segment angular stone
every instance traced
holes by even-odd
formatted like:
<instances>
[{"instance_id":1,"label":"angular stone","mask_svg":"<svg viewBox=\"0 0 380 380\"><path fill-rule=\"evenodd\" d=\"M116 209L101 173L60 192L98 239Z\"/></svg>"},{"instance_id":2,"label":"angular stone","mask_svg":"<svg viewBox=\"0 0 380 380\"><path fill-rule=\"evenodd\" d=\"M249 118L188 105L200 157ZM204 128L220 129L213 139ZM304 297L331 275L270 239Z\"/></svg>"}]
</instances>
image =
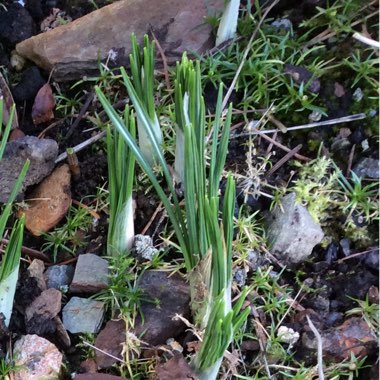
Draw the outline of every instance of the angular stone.
<instances>
[{"instance_id":1,"label":"angular stone","mask_svg":"<svg viewBox=\"0 0 380 380\"><path fill-rule=\"evenodd\" d=\"M26 136L26 137L13 141L7 143L3 157L0 163L0 203L6 203L22 168L26 160L30 159L30 166L20 191L22 192L25 190L27 186L33 185L38 183L48 175L53 170L58 152L58 145L54 140L48 139L39 139L33 136Z\"/></svg>"},{"instance_id":2,"label":"angular stone","mask_svg":"<svg viewBox=\"0 0 380 380\"><path fill-rule=\"evenodd\" d=\"M66 329L73 334L78 333L97 333L101 326L104 315L104 302L96 301L94 300L76 297L72 297L63 309L62 315L63 319L63 324Z\"/></svg>"},{"instance_id":3,"label":"angular stone","mask_svg":"<svg viewBox=\"0 0 380 380\"><path fill-rule=\"evenodd\" d=\"M66 330L63 325L63 324L61 320L57 315L54 319L56 331L55 334L55 336L62 345L66 348L70 348L71 344L71 340Z\"/></svg>"},{"instance_id":4,"label":"angular stone","mask_svg":"<svg viewBox=\"0 0 380 380\"><path fill-rule=\"evenodd\" d=\"M126 337L126 325L124 320L109 320L103 330L99 333L96 339L95 346L105 352L117 358L122 359L121 353ZM96 363L99 368L108 368L117 362L113 357L104 354L96 349Z\"/></svg>"},{"instance_id":5,"label":"angular stone","mask_svg":"<svg viewBox=\"0 0 380 380\"><path fill-rule=\"evenodd\" d=\"M47 288L43 273L45 269L45 265L44 265L43 261L42 261L38 259L34 259L27 269L28 275L28 277L32 277L36 279L36 282L38 287L40 291L41 292L47 289Z\"/></svg>"},{"instance_id":6,"label":"angular stone","mask_svg":"<svg viewBox=\"0 0 380 380\"><path fill-rule=\"evenodd\" d=\"M62 364L62 354L54 345L47 340L36 335L27 335L22 337L14 344L13 357L18 370L14 372L15 380L58 380Z\"/></svg>"},{"instance_id":7,"label":"angular stone","mask_svg":"<svg viewBox=\"0 0 380 380\"><path fill-rule=\"evenodd\" d=\"M301 262L307 258L311 253L313 248L323 239L324 234L320 226L314 221L305 207L296 203L296 194L292 193L285 196L281 201L282 209L278 206L272 211L268 221L268 234L269 240L272 244L271 252L284 264L296 264Z\"/></svg>"},{"instance_id":8,"label":"angular stone","mask_svg":"<svg viewBox=\"0 0 380 380\"><path fill-rule=\"evenodd\" d=\"M71 196L70 192L71 174L68 164L64 164L53 171L30 195L31 200L28 203L28 207L19 211L25 215L25 226L33 235L38 236L56 226L62 218L66 215L71 203Z\"/></svg>"},{"instance_id":9,"label":"angular stone","mask_svg":"<svg viewBox=\"0 0 380 380\"><path fill-rule=\"evenodd\" d=\"M353 171L360 177L367 177L371 178L378 179L380 178L380 173L379 160L374 159L370 158L362 158L354 167Z\"/></svg>"},{"instance_id":10,"label":"angular stone","mask_svg":"<svg viewBox=\"0 0 380 380\"><path fill-rule=\"evenodd\" d=\"M176 314L180 314L185 318L190 318L190 294L189 287L185 280L179 275L174 275L169 277L167 272L148 270L142 274L137 285L143 291L140 311L144 317L143 320L139 317L137 318L134 329L130 332L150 345L156 345L165 344L168 338L175 338L185 330L186 326L182 321L172 319ZM98 336L95 344L99 348L117 357L121 357L122 345L125 341L126 336L125 325L124 321L109 321L102 332ZM99 368L107 368L116 363L116 360L96 350L96 360Z\"/></svg>"},{"instance_id":11,"label":"angular stone","mask_svg":"<svg viewBox=\"0 0 380 380\"><path fill-rule=\"evenodd\" d=\"M155 255L159 252L154 246L153 248L153 242L152 238L148 235L144 235L138 234L135 237L132 250L131 252L134 257L138 260L143 262L144 261L151 261Z\"/></svg>"},{"instance_id":12,"label":"angular stone","mask_svg":"<svg viewBox=\"0 0 380 380\"><path fill-rule=\"evenodd\" d=\"M108 285L108 261L96 255L92 254L84 254L79 256L75 270L74 277L70 287L70 291L74 293L89 293L93 294L107 287Z\"/></svg>"},{"instance_id":13,"label":"angular stone","mask_svg":"<svg viewBox=\"0 0 380 380\"><path fill-rule=\"evenodd\" d=\"M27 333L32 334L44 335L47 333L54 333L56 329L56 325L54 318L57 316L61 309L61 291L54 289L47 289L28 306L25 311L25 324Z\"/></svg>"},{"instance_id":14,"label":"angular stone","mask_svg":"<svg viewBox=\"0 0 380 380\"><path fill-rule=\"evenodd\" d=\"M45 271L44 276L48 288L54 288L60 290L64 288L69 286L73 278L74 270L73 266L69 265L55 265L50 267Z\"/></svg>"},{"instance_id":15,"label":"angular stone","mask_svg":"<svg viewBox=\"0 0 380 380\"><path fill-rule=\"evenodd\" d=\"M223 10L224 0L212 0L207 2L207 9L204 0L163 0L150 2L148 8L145 0L122 0L106 6L70 23L30 38L20 43L15 47L18 53L33 61L39 66L49 72L54 68L53 76L55 80L60 81L78 79L87 74L94 74L94 70L98 70L98 58L104 61L112 51L115 56L112 63L117 66L127 65L130 52L130 34L134 32L141 43L144 34L152 28L169 60L177 60L183 51L202 53L213 44L211 37L211 26L205 22L205 16L213 15Z\"/></svg>"}]
</instances>

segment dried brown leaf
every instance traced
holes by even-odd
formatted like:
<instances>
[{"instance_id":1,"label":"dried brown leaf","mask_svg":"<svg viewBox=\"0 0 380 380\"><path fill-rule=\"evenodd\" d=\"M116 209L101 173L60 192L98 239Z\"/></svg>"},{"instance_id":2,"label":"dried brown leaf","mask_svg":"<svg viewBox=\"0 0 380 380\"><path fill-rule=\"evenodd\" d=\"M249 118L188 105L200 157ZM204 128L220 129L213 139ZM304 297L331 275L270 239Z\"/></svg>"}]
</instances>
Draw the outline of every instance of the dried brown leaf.
<instances>
[{"instance_id":1,"label":"dried brown leaf","mask_svg":"<svg viewBox=\"0 0 380 380\"><path fill-rule=\"evenodd\" d=\"M53 112L55 105L55 101L51 87L49 83L46 83L38 92L35 99L32 110L32 118L35 125L50 121L55 117Z\"/></svg>"},{"instance_id":2,"label":"dried brown leaf","mask_svg":"<svg viewBox=\"0 0 380 380\"><path fill-rule=\"evenodd\" d=\"M159 380L198 380L198 376L194 373L181 354L177 354L167 362L163 364L159 364L156 368L156 373Z\"/></svg>"}]
</instances>

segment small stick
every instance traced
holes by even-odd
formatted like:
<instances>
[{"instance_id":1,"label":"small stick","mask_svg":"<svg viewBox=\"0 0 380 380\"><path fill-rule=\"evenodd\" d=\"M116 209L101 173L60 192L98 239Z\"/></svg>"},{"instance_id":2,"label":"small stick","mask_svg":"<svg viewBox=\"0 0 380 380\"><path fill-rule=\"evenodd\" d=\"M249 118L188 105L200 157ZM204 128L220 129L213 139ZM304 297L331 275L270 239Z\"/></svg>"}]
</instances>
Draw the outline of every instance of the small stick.
<instances>
[{"instance_id":1,"label":"small stick","mask_svg":"<svg viewBox=\"0 0 380 380\"><path fill-rule=\"evenodd\" d=\"M350 152L348 160L347 168L346 177L349 177L351 171L353 159L356 145L354 143L353 145Z\"/></svg>"},{"instance_id":2,"label":"small stick","mask_svg":"<svg viewBox=\"0 0 380 380\"><path fill-rule=\"evenodd\" d=\"M100 216L97 212L93 210L88 206L74 199L72 199L72 203L77 205L77 206L82 208L86 210L89 214L93 216L93 218L94 218L98 220L100 219Z\"/></svg>"},{"instance_id":3,"label":"small stick","mask_svg":"<svg viewBox=\"0 0 380 380\"><path fill-rule=\"evenodd\" d=\"M171 90L171 86L169 76L169 67L168 65L166 56L159 42L154 33L152 27L150 31L150 32L156 44L158 50L161 56L163 65L164 67L164 76L167 89L169 91Z\"/></svg>"},{"instance_id":4,"label":"small stick","mask_svg":"<svg viewBox=\"0 0 380 380\"><path fill-rule=\"evenodd\" d=\"M276 171L291 158L302 148L302 144L299 144L299 145L292 149L283 157L266 173L265 177L267 178L273 174Z\"/></svg>"},{"instance_id":5,"label":"small stick","mask_svg":"<svg viewBox=\"0 0 380 380\"><path fill-rule=\"evenodd\" d=\"M371 249L369 250L368 250L356 253L348 256L344 258L338 260L337 263L340 263L350 259L358 257L371 252L374 250Z\"/></svg>"},{"instance_id":6,"label":"small stick","mask_svg":"<svg viewBox=\"0 0 380 380\"><path fill-rule=\"evenodd\" d=\"M162 203L161 201L150 219L144 228L141 232L141 235L144 235L151 225L159 212L162 210Z\"/></svg>"},{"instance_id":7,"label":"small stick","mask_svg":"<svg viewBox=\"0 0 380 380\"><path fill-rule=\"evenodd\" d=\"M255 323L254 326L259 343L260 349L263 355L265 369L269 380L270 379L272 378L270 370L268 365L266 353L266 346L267 342L266 335L266 331L262 324L260 322L260 318L256 308L254 305L251 305L251 308Z\"/></svg>"},{"instance_id":8,"label":"small stick","mask_svg":"<svg viewBox=\"0 0 380 380\"><path fill-rule=\"evenodd\" d=\"M315 128L316 127L325 126L343 123L355 121L365 119L366 115L362 113L346 116L339 118L326 120L319 122L317 122L301 125L290 127L287 128L287 131ZM266 130L258 130L254 128L252 132L243 133L239 135L233 136L233 138L243 136L247 136L253 134L269 134L278 131L278 129Z\"/></svg>"},{"instance_id":9,"label":"small stick","mask_svg":"<svg viewBox=\"0 0 380 380\"><path fill-rule=\"evenodd\" d=\"M27 255L33 258L39 259L45 262L51 262L50 258L47 255L40 251L30 248L23 246L22 246L21 250L24 255ZM2 238L1 241L2 244L8 244L9 240L5 238Z\"/></svg>"},{"instance_id":10,"label":"small stick","mask_svg":"<svg viewBox=\"0 0 380 380\"><path fill-rule=\"evenodd\" d=\"M66 141L70 138L74 131L78 126L83 117L91 103L94 98L95 94L92 92L90 92L86 99L86 100L79 113L73 124L71 126L66 134L65 138L64 136L64 141Z\"/></svg>"},{"instance_id":11,"label":"small stick","mask_svg":"<svg viewBox=\"0 0 380 380\"><path fill-rule=\"evenodd\" d=\"M302 306L297 303L297 299L301 293L303 289L303 285L302 285L299 290L294 299L290 298L287 297L286 303L290 306L289 307L280 320L275 328L275 332L280 327L282 323L293 307L297 310L300 310L296 307L299 306L300 306L305 310ZM291 300L290 304L288 301L290 301Z\"/></svg>"},{"instance_id":12,"label":"small stick","mask_svg":"<svg viewBox=\"0 0 380 380\"><path fill-rule=\"evenodd\" d=\"M270 137L264 134L261 134L261 131L256 130L261 137L270 142L274 145L283 150L287 152L289 152L292 150L287 147L278 142L279 141L274 140ZM305 161L310 161L310 158L304 156L297 153L293 156L300 160ZM235 137L234 135L233 137Z\"/></svg>"},{"instance_id":13,"label":"small stick","mask_svg":"<svg viewBox=\"0 0 380 380\"><path fill-rule=\"evenodd\" d=\"M72 148L75 153L77 153L85 148L90 145L104 137L106 133L106 131L103 131L88 139L83 142ZM66 159L67 157L67 153L65 152L61 154L60 154L55 161L56 164Z\"/></svg>"},{"instance_id":14,"label":"small stick","mask_svg":"<svg viewBox=\"0 0 380 380\"><path fill-rule=\"evenodd\" d=\"M79 162L76 154L73 149L74 148L67 148L66 151L67 155L67 159L70 171L71 171L74 181L76 181L80 179L81 173Z\"/></svg>"},{"instance_id":15,"label":"small stick","mask_svg":"<svg viewBox=\"0 0 380 380\"><path fill-rule=\"evenodd\" d=\"M58 120L51 124L47 127L41 132L40 132L38 136L37 136L39 139L44 138L46 132L55 127L61 125L64 121L66 119L60 119L62 120Z\"/></svg>"},{"instance_id":16,"label":"small stick","mask_svg":"<svg viewBox=\"0 0 380 380\"><path fill-rule=\"evenodd\" d=\"M110 357L124 364L125 366L127 363L125 361L103 350L93 345L86 341L83 341L83 345L84 344L104 354L105 355Z\"/></svg>"},{"instance_id":17,"label":"small stick","mask_svg":"<svg viewBox=\"0 0 380 380\"><path fill-rule=\"evenodd\" d=\"M57 263L46 263L45 265L49 267L49 266L58 265L64 265L71 264L77 261L78 259L77 257L73 257L73 258L68 259L64 261Z\"/></svg>"},{"instance_id":18,"label":"small stick","mask_svg":"<svg viewBox=\"0 0 380 380\"><path fill-rule=\"evenodd\" d=\"M268 116L268 120L274 124L282 133L286 133L287 132L287 128L280 120L276 119L273 115L269 114Z\"/></svg>"},{"instance_id":19,"label":"small stick","mask_svg":"<svg viewBox=\"0 0 380 380\"><path fill-rule=\"evenodd\" d=\"M272 150L273 148L273 144L274 146L273 142L270 142L270 144L268 146L266 154L268 155ZM277 136L277 132L275 132L272 137L273 141L276 141Z\"/></svg>"},{"instance_id":20,"label":"small stick","mask_svg":"<svg viewBox=\"0 0 380 380\"><path fill-rule=\"evenodd\" d=\"M380 42L367 37L357 32L355 32L352 37L357 40L367 45L380 49Z\"/></svg>"},{"instance_id":21,"label":"small stick","mask_svg":"<svg viewBox=\"0 0 380 380\"><path fill-rule=\"evenodd\" d=\"M310 328L314 334L317 340L317 363L319 380L324 380L323 365L323 347L322 340L321 336L315 326L307 314L307 320Z\"/></svg>"}]
</instances>

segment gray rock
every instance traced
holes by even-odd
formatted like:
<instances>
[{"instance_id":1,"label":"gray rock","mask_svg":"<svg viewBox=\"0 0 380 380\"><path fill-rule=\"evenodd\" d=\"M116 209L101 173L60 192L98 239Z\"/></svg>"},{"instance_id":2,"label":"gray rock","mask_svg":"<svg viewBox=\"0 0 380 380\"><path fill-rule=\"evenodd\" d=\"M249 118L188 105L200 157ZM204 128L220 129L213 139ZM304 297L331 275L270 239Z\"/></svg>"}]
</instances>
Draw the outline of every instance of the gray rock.
<instances>
[{"instance_id":1,"label":"gray rock","mask_svg":"<svg viewBox=\"0 0 380 380\"><path fill-rule=\"evenodd\" d=\"M58 146L55 140L47 139L41 139L31 136L24 137L7 143L3 157L0 163L0 202L5 203L8 199L10 194L22 168L26 160L30 159L30 166L25 179L21 188L21 194L29 186L41 182L53 170L58 152Z\"/></svg>"},{"instance_id":2,"label":"gray rock","mask_svg":"<svg viewBox=\"0 0 380 380\"><path fill-rule=\"evenodd\" d=\"M344 238L340 240L339 244L342 252L345 257L349 256L351 252L350 247L350 240L346 238Z\"/></svg>"},{"instance_id":3,"label":"gray rock","mask_svg":"<svg viewBox=\"0 0 380 380\"><path fill-rule=\"evenodd\" d=\"M96 255L92 254L84 254L79 256L75 270L74 277L70 287L70 291L74 293L85 293L92 294L97 292L107 287L108 285L108 261Z\"/></svg>"},{"instance_id":4,"label":"gray rock","mask_svg":"<svg viewBox=\"0 0 380 380\"><path fill-rule=\"evenodd\" d=\"M367 177L377 179L380 179L379 160L374 159L370 158L363 158L354 166L353 171L360 177Z\"/></svg>"},{"instance_id":5,"label":"gray rock","mask_svg":"<svg viewBox=\"0 0 380 380\"><path fill-rule=\"evenodd\" d=\"M125 0L115 2L91 13L70 23L58 27L52 30L32 37L18 44L15 48L19 54L33 61L40 67L49 72L54 68L53 77L57 80L65 81L77 79L81 79L84 75L94 74L98 69L98 59L105 61L109 55L112 58L108 64L118 66L127 64L129 55L131 51L130 40L131 33L135 33L140 42L152 27L169 61L177 60L184 51L200 53L213 46L211 32L212 28L203 20L207 16L211 16L223 10L224 0L209 0L206 7L204 0L165 0L157 1L148 6L144 0Z\"/></svg>"},{"instance_id":6,"label":"gray rock","mask_svg":"<svg viewBox=\"0 0 380 380\"><path fill-rule=\"evenodd\" d=\"M48 288L54 288L60 290L65 290L70 284L73 278L74 270L73 266L69 265L55 265L50 267L45 271L44 275L46 282Z\"/></svg>"},{"instance_id":7,"label":"gray rock","mask_svg":"<svg viewBox=\"0 0 380 380\"><path fill-rule=\"evenodd\" d=\"M61 371L63 355L55 346L47 340L36 335L27 335L22 337L14 343L13 356L15 359L15 364L18 369L15 373L15 380L57 380Z\"/></svg>"},{"instance_id":8,"label":"gray rock","mask_svg":"<svg viewBox=\"0 0 380 380\"><path fill-rule=\"evenodd\" d=\"M62 314L64 328L72 333L97 333L100 329L104 315L104 302L96 301L94 300L76 297L72 297L63 309Z\"/></svg>"},{"instance_id":9,"label":"gray rock","mask_svg":"<svg viewBox=\"0 0 380 380\"><path fill-rule=\"evenodd\" d=\"M279 18L272 22L271 25L272 26L278 29L282 29L286 31L291 31L293 27L293 25L291 21L289 19L285 18Z\"/></svg>"},{"instance_id":10,"label":"gray rock","mask_svg":"<svg viewBox=\"0 0 380 380\"><path fill-rule=\"evenodd\" d=\"M133 246L132 251L133 256L137 258L140 261L151 261L155 255L159 252L156 248L153 247L153 242L151 237L147 235L145 235L137 234L135 237Z\"/></svg>"},{"instance_id":11,"label":"gray rock","mask_svg":"<svg viewBox=\"0 0 380 380\"><path fill-rule=\"evenodd\" d=\"M245 269L243 268L238 268L234 271L233 275L233 279L237 284L237 285L241 287L245 285L247 278L247 273Z\"/></svg>"},{"instance_id":12,"label":"gray rock","mask_svg":"<svg viewBox=\"0 0 380 380\"><path fill-rule=\"evenodd\" d=\"M296 204L296 196L294 192L283 197L281 202L283 211L277 206L271 213L268 219L268 234L269 240L272 245L271 251L278 259L286 264L296 264L301 262L310 255L314 246L322 240L324 235L320 226L314 222L306 208L301 205Z\"/></svg>"}]
</instances>

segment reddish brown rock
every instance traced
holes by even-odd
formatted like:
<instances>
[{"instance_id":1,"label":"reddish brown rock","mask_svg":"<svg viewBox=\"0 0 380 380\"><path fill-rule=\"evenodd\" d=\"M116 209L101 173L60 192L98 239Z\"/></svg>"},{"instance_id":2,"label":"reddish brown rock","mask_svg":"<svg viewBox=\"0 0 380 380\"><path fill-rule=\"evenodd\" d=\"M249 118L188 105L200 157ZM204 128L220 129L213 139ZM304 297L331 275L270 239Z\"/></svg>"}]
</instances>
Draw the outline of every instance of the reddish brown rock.
<instances>
[{"instance_id":1,"label":"reddish brown rock","mask_svg":"<svg viewBox=\"0 0 380 380\"><path fill-rule=\"evenodd\" d=\"M122 346L125 342L126 332L126 326L124 320L111 320L107 322L105 327L98 335L95 344L96 347L109 354L122 360L121 351L122 353ZM108 368L117 362L115 359L108 355L106 355L99 351L96 351L96 361L99 368Z\"/></svg>"},{"instance_id":2,"label":"reddish brown rock","mask_svg":"<svg viewBox=\"0 0 380 380\"><path fill-rule=\"evenodd\" d=\"M74 378L74 380L127 380L123 377L122 377L106 374L96 374L90 373L88 374L77 374Z\"/></svg>"},{"instance_id":3,"label":"reddish brown rock","mask_svg":"<svg viewBox=\"0 0 380 380\"><path fill-rule=\"evenodd\" d=\"M50 72L54 68L53 77L57 80L68 80L79 79L84 75L89 74L98 68L98 56L102 60L107 59L112 49L113 55L113 64L118 66L127 64L130 51L130 34L134 32L141 42L144 35L149 32L151 27L169 59L177 59L183 51L202 53L214 44L211 37L211 26L205 22L205 17L223 10L224 0L216 0L208 1L207 9L204 0L170 0L150 1L148 6L146 0L122 0L102 8L72 22L23 41L16 46L17 53L33 61L42 68Z\"/></svg>"},{"instance_id":4,"label":"reddish brown rock","mask_svg":"<svg viewBox=\"0 0 380 380\"><path fill-rule=\"evenodd\" d=\"M56 169L46 178L40 184L29 196L30 200L27 208L21 210L21 212L25 214L25 226L33 235L38 236L54 227L66 214L71 203L70 186L71 177L69 167L65 164Z\"/></svg>"},{"instance_id":5,"label":"reddish brown rock","mask_svg":"<svg viewBox=\"0 0 380 380\"><path fill-rule=\"evenodd\" d=\"M372 330L365 320L360 318L349 318L342 325L321 332L321 334L323 345L323 354L325 358L338 362L350 359L351 353L358 357L363 357L369 355L376 350L377 340ZM317 347L317 341L312 331L303 333L302 340L303 346L307 349L316 351Z\"/></svg>"}]
</instances>

